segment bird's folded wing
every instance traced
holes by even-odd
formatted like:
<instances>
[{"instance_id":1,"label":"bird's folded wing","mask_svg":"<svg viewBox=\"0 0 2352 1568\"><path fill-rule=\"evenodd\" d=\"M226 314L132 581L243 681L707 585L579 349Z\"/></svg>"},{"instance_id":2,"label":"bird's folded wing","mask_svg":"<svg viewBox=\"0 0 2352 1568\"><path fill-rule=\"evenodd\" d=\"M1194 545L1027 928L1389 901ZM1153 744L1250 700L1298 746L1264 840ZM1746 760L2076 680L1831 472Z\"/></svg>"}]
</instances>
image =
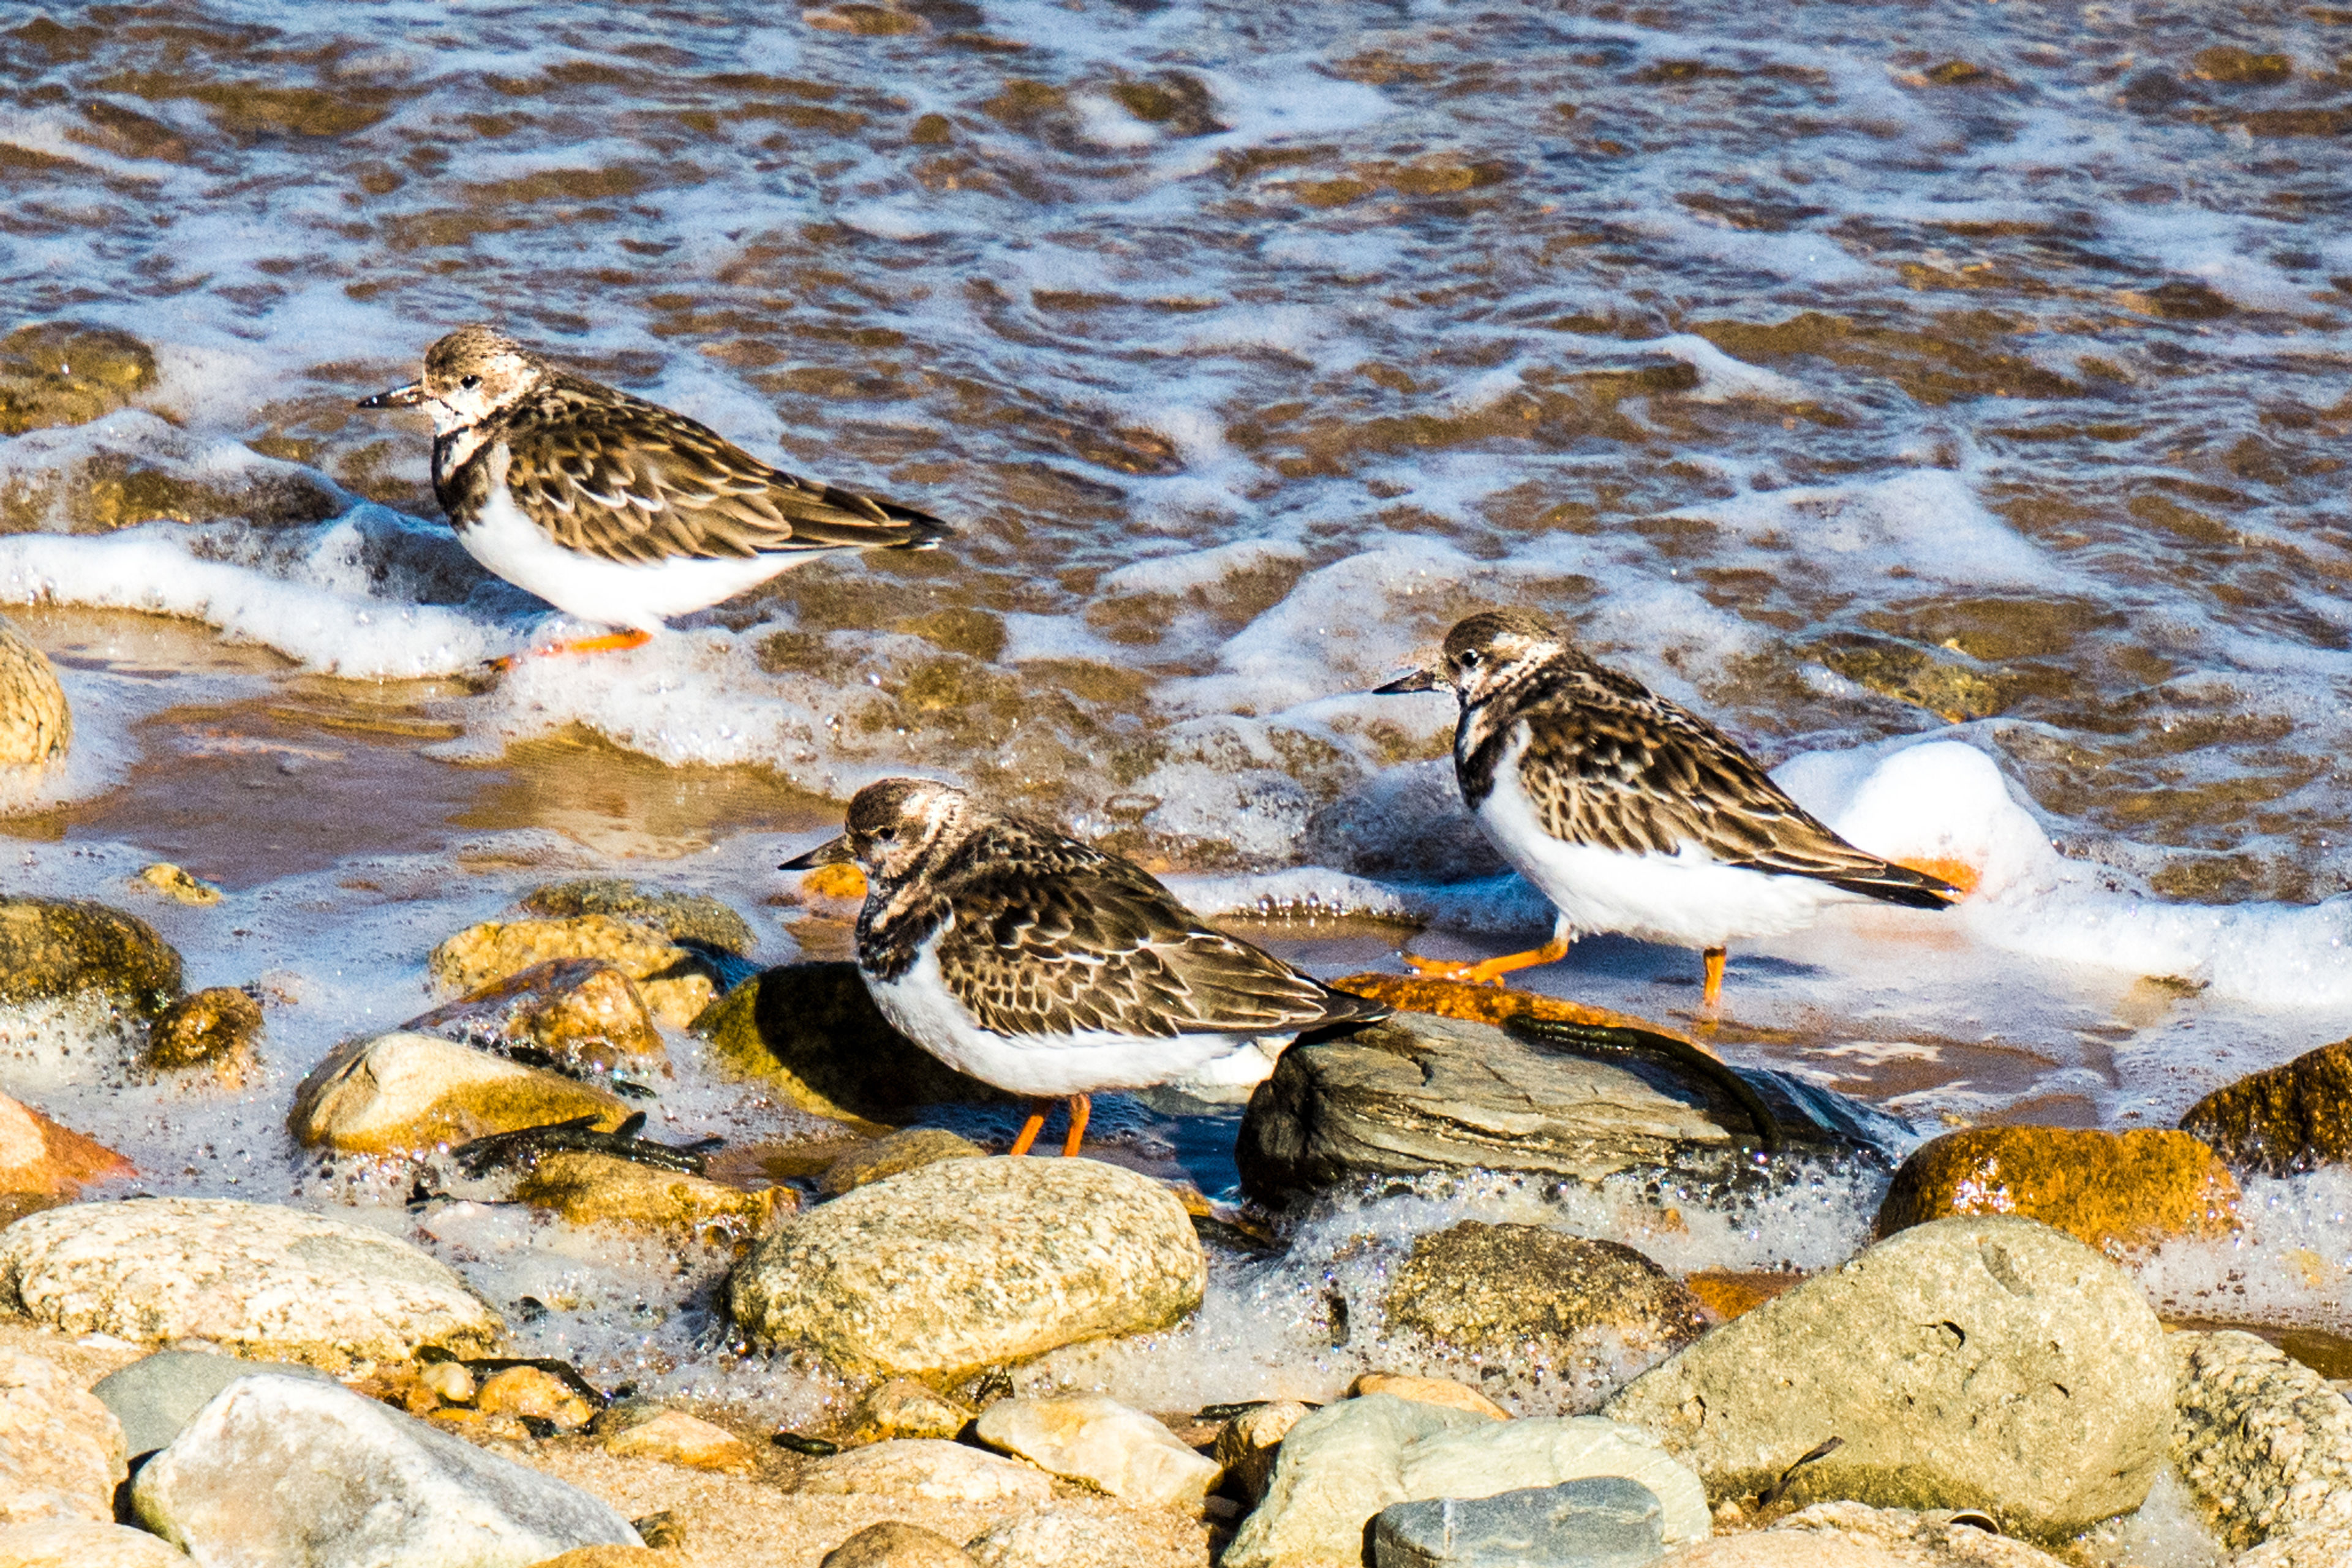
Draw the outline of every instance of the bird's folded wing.
<instances>
[{"instance_id":1,"label":"bird's folded wing","mask_svg":"<svg viewBox=\"0 0 2352 1568\"><path fill-rule=\"evenodd\" d=\"M954 923L940 940L938 957L945 984L984 1029L1011 1037L1044 1037L1091 1031L1163 1037L1192 1033L1281 1034L1341 1019L1381 1016L1387 1009L1333 991L1248 943L1210 930L1149 879L1113 863L1037 879L1008 874L977 877L953 892Z\"/></svg>"},{"instance_id":2,"label":"bird's folded wing","mask_svg":"<svg viewBox=\"0 0 2352 1568\"><path fill-rule=\"evenodd\" d=\"M881 499L807 480L761 462L700 425L652 405L633 401L624 405L573 404L545 418L521 414L507 427L508 485L518 504L565 547L617 563L648 563L672 558L746 559L761 553L840 547L920 546L947 536L947 527L928 515Z\"/></svg>"},{"instance_id":3,"label":"bird's folded wing","mask_svg":"<svg viewBox=\"0 0 2352 1568\"><path fill-rule=\"evenodd\" d=\"M1521 758L1521 779L1548 833L1566 842L1632 853L1677 854L1690 847L1720 863L1762 871L1805 876L1837 883L1926 885L1933 881L1851 846L1788 796L1755 762L1706 721L1645 692L1638 699L1587 690L1575 705L1532 717L1529 749Z\"/></svg>"}]
</instances>

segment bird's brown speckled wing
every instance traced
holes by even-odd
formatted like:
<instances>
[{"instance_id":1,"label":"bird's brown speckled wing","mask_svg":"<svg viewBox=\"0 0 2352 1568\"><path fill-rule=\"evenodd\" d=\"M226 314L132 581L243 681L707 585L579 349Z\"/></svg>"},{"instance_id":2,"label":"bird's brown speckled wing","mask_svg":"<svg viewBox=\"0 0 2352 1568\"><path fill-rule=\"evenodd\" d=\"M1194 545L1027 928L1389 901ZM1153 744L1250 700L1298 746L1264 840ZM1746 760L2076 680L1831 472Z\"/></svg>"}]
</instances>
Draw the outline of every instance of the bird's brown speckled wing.
<instances>
[{"instance_id":1,"label":"bird's brown speckled wing","mask_svg":"<svg viewBox=\"0 0 2352 1568\"><path fill-rule=\"evenodd\" d=\"M562 546L602 559L633 564L672 558L742 559L764 553L838 547L916 547L934 543L950 531L936 519L887 500L802 479L761 462L697 422L642 400L567 377L557 379L511 412L499 434L509 452L507 483L517 503Z\"/></svg>"},{"instance_id":2,"label":"bird's brown speckled wing","mask_svg":"<svg viewBox=\"0 0 2352 1568\"><path fill-rule=\"evenodd\" d=\"M1882 899L1925 907L1942 907L1958 895L1948 884L1873 856L1850 845L1789 797L1751 758L1713 726L1629 680L1602 671L1576 674L1525 714L1530 742L1519 760L1519 777L1546 831L1565 842L1632 853L1674 854L1694 845L1718 862L1750 869L1810 877Z\"/></svg>"},{"instance_id":3,"label":"bird's brown speckled wing","mask_svg":"<svg viewBox=\"0 0 2352 1568\"><path fill-rule=\"evenodd\" d=\"M1330 989L1252 945L1211 930L1139 868L1107 856L1047 872L1010 862L967 875L948 891L954 923L940 939L937 954L945 984L983 1029L1010 1037L1050 1037L1094 1029L1157 1038L1189 1033L1286 1034L1323 1024L1385 1016L1386 1006Z\"/></svg>"}]
</instances>

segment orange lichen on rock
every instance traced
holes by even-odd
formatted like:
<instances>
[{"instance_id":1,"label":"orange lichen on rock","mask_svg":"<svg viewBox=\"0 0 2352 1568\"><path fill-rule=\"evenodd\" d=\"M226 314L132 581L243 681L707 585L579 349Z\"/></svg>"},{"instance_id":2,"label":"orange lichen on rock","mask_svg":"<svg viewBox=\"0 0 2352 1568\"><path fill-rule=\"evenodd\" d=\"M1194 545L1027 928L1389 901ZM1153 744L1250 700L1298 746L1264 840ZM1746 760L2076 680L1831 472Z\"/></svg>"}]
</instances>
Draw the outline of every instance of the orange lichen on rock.
<instances>
[{"instance_id":1,"label":"orange lichen on rock","mask_svg":"<svg viewBox=\"0 0 2352 1568\"><path fill-rule=\"evenodd\" d=\"M2226 1235L2237 1227L2238 1184L2210 1147L2184 1132L2151 1130L2119 1132L2045 1127L1994 1127L1961 1131L1933 1141L1914 1152L1899 1169L1879 1211L1882 1236L1937 1219L1964 1215L2010 1214L2042 1221L2111 1255L2175 1237Z\"/></svg>"},{"instance_id":2,"label":"orange lichen on rock","mask_svg":"<svg viewBox=\"0 0 2352 1568\"><path fill-rule=\"evenodd\" d=\"M1425 1013L1502 1026L1509 1018L1525 1016L1585 1025L1640 1029L1688 1041L1684 1032L1632 1015L1517 990L1503 989L1448 979L1366 973L1347 976L1329 983L1335 989L1380 1001L1402 1011Z\"/></svg>"}]
</instances>

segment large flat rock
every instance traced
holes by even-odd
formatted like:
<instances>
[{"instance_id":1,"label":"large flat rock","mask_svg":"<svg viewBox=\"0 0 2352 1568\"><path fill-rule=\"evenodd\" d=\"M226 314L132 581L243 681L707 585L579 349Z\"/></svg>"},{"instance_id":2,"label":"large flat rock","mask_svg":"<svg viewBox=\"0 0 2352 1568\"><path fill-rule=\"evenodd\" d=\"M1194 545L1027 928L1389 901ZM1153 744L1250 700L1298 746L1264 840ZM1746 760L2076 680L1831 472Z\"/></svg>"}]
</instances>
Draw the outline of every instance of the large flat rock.
<instances>
[{"instance_id":1,"label":"large flat rock","mask_svg":"<svg viewBox=\"0 0 2352 1568\"><path fill-rule=\"evenodd\" d=\"M504 1333L503 1320L446 1266L404 1241L362 1226L275 1205L219 1199L146 1198L52 1209L20 1220L0 1235L0 1304L16 1305L36 1320L76 1334L100 1332L150 1343L193 1336L232 1346L257 1358L278 1357L343 1372L355 1361L406 1361L423 1345L439 1345L469 1353L491 1349Z\"/></svg>"},{"instance_id":2,"label":"large flat rock","mask_svg":"<svg viewBox=\"0 0 2352 1568\"><path fill-rule=\"evenodd\" d=\"M1525 1042L1486 1022L1402 1012L1342 1039L1294 1045L1252 1097L1235 1154L1244 1185L1254 1195L1275 1201L1355 1178L1477 1168L1565 1176L1593 1183L1629 1171L1660 1170L1714 1182L1753 1163L1759 1139L1753 1121L1715 1075L1693 1073L1655 1057L1585 1055ZM1900 1127L1862 1107L1768 1071L1738 1073L1766 1102L1790 1145L1817 1152L1876 1147L1876 1132L1899 1136Z\"/></svg>"}]
</instances>

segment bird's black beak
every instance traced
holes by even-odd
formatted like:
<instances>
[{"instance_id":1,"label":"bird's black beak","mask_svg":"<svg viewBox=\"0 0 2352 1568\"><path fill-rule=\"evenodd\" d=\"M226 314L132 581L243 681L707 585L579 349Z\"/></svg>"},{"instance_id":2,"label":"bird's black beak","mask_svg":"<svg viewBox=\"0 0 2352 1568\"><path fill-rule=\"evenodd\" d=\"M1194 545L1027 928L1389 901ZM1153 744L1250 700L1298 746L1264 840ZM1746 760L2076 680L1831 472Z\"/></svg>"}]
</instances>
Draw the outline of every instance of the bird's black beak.
<instances>
[{"instance_id":1,"label":"bird's black beak","mask_svg":"<svg viewBox=\"0 0 2352 1568\"><path fill-rule=\"evenodd\" d=\"M383 391L361 400L355 405L361 409L393 408L415 406L425 399L421 382L415 382Z\"/></svg>"},{"instance_id":2,"label":"bird's black beak","mask_svg":"<svg viewBox=\"0 0 2352 1568\"><path fill-rule=\"evenodd\" d=\"M1445 685L1437 675L1426 668L1414 670L1407 675L1374 689L1370 695L1396 695L1434 691L1444 689Z\"/></svg>"},{"instance_id":3,"label":"bird's black beak","mask_svg":"<svg viewBox=\"0 0 2352 1568\"><path fill-rule=\"evenodd\" d=\"M782 863L778 869L805 871L826 866L854 864L856 859L847 836L836 837L799 856Z\"/></svg>"}]
</instances>

